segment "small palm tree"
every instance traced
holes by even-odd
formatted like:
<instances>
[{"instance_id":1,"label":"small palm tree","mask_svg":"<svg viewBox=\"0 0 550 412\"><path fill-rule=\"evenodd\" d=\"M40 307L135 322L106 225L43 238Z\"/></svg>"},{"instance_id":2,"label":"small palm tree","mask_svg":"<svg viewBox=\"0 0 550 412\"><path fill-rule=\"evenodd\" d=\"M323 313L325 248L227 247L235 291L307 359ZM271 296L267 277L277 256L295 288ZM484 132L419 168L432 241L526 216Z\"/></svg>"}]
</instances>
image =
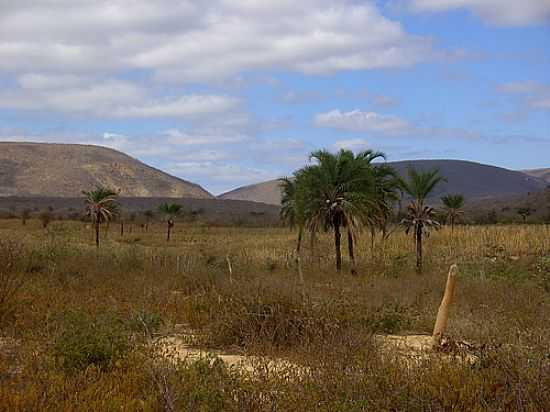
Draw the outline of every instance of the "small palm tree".
<instances>
[{"instance_id":1,"label":"small palm tree","mask_svg":"<svg viewBox=\"0 0 550 412\"><path fill-rule=\"evenodd\" d=\"M26 225L27 220L30 218L31 214L31 210L27 208L22 211L21 216L22 225Z\"/></svg>"},{"instance_id":2,"label":"small palm tree","mask_svg":"<svg viewBox=\"0 0 550 412\"><path fill-rule=\"evenodd\" d=\"M297 226L298 228L298 237L297 241L296 252L300 253L304 227L305 223L304 205L298 190L298 179L285 177L280 179L279 183L282 193L280 216L283 221L292 229Z\"/></svg>"},{"instance_id":3,"label":"small palm tree","mask_svg":"<svg viewBox=\"0 0 550 412\"><path fill-rule=\"evenodd\" d=\"M435 210L431 207L425 205L425 201L439 183L446 181L444 177L439 174L439 170L435 169L427 171L417 171L411 168L408 172L408 180L400 178L400 184L403 191L412 198L411 202L408 206L406 216L401 223L406 227L407 234L412 230L414 234L416 250L416 267L419 274L422 270L422 246L423 234L431 228L437 228L441 225L435 218Z\"/></svg>"},{"instance_id":4,"label":"small palm tree","mask_svg":"<svg viewBox=\"0 0 550 412\"><path fill-rule=\"evenodd\" d=\"M305 214L303 192L301 189L301 183L300 174L296 173L293 179L286 177L279 180L282 194L280 215L283 222L284 222L292 229L297 226L298 228L298 234L296 248L296 260L300 283L303 284L304 280L301 265L301 247L304 228L306 223L305 218Z\"/></svg>"},{"instance_id":5,"label":"small palm tree","mask_svg":"<svg viewBox=\"0 0 550 412\"><path fill-rule=\"evenodd\" d=\"M147 210L144 212L145 220L146 218L145 227L145 231L148 232L149 226L150 223L154 216L154 212L151 210Z\"/></svg>"},{"instance_id":6,"label":"small palm tree","mask_svg":"<svg viewBox=\"0 0 550 412\"><path fill-rule=\"evenodd\" d=\"M529 207L521 207L516 209L517 214L518 214L522 217L523 221L523 223L526 223L527 218L529 217L534 210Z\"/></svg>"},{"instance_id":7,"label":"small palm tree","mask_svg":"<svg viewBox=\"0 0 550 412\"><path fill-rule=\"evenodd\" d=\"M118 207L116 200L117 193L107 188L101 187L97 187L95 190L87 192L82 192L85 197L85 201L86 205L85 210L86 214L91 220L95 230L95 237L96 247L99 248L100 244L100 225L104 222L110 221L118 211Z\"/></svg>"},{"instance_id":8,"label":"small palm tree","mask_svg":"<svg viewBox=\"0 0 550 412\"><path fill-rule=\"evenodd\" d=\"M457 220L461 218L464 213L463 209L465 201L464 200L464 196L460 194L456 194L454 195L448 195L441 198L441 200L445 208L445 212L447 221L451 226L451 235L454 231L454 226Z\"/></svg>"},{"instance_id":9,"label":"small palm tree","mask_svg":"<svg viewBox=\"0 0 550 412\"><path fill-rule=\"evenodd\" d=\"M171 236L171 232L175 224L174 220L176 216L180 214L182 210L182 206L178 204L174 203L164 203L159 206L159 212L165 216L167 224L167 236L166 240L170 242Z\"/></svg>"}]
</instances>

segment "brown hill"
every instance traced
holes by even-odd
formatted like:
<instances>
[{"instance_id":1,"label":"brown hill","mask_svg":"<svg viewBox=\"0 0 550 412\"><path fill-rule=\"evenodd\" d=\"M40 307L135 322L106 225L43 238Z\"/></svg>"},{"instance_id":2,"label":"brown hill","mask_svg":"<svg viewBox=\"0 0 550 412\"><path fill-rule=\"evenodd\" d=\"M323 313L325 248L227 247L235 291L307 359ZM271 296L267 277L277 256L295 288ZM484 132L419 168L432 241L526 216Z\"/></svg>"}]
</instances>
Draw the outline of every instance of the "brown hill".
<instances>
[{"instance_id":1,"label":"brown hill","mask_svg":"<svg viewBox=\"0 0 550 412\"><path fill-rule=\"evenodd\" d=\"M550 184L550 168L544 168L542 169L535 169L527 170L521 171L526 174L543 180Z\"/></svg>"},{"instance_id":2,"label":"brown hill","mask_svg":"<svg viewBox=\"0 0 550 412\"><path fill-rule=\"evenodd\" d=\"M0 142L0 196L34 196L73 197L81 195L82 190L88 190L100 185L119 190L122 196L131 197L169 197L213 198L211 194L198 185L175 177L153 168L123 153L104 147L88 145Z\"/></svg>"},{"instance_id":3,"label":"brown hill","mask_svg":"<svg viewBox=\"0 0 550 412\"><path fill-rule=\"evenodd\" d=\"M217 198L229 200L244 200L270 204L279 205L281 201L281 192L278 180L272 180L261 183L242 187L220 195Z\"/></svg>"},{"instance_id":4,"label":"brown hill","mask_svg":"<svg viewBox=\"0 0 550 412\"><path fill-rule=\"evenodd\" d=\"M439 168L441 174L447 178L448 182L440 185L433 196L438 197L447 193L461 193L468 199L491 198L516 195L521 195L542 190L546 187L547 183L540 178L527 175L523 173L502 168L468 161L450 160L416 160L412 161L389 162L401 175L406 175L407 169L411 167L421 170ZM221 199L233 199L253 201L274 204L280 204L280 191L277 180L273 180L254 185L242 187L220 195Z\"/></svg>"}]
</instances>

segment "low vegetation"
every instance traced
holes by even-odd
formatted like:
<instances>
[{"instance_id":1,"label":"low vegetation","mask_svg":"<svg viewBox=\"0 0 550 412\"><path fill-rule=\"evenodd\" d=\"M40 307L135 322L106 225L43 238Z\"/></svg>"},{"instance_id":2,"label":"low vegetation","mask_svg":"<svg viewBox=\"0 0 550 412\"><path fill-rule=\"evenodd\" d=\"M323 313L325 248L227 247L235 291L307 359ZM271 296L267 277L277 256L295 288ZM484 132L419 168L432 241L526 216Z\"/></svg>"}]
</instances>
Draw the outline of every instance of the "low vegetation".
<instances>
[{"instance_id":1,"label":"low vegetation","mask_svg":"<svg viewBox=\"0 0 550 412\"><path fill-rule=\"evenodd\" d=\"M436 186L445 179L437 170L410 171L404 180L386 163L372 162L385 156L371 150L357 154L344 150L334 154L322 150L311 154L314 162L281 181L283 196L281 220L293 230L278 227L213 227L175 203L162 203L157 212L122 214L115 192L102 187L85 194L86 220L45 221L26 214L23 226L18 220L0 220L0 409L14 411L41 410L262 411L467 410L546 410L550 409L550 229L549 225L462 225L464 199L460 194L442 197L443 210L437 210L428 202ZM456 280L456 263L460 269L458 291L447 330L448 307L442 303L435 330L434 323L450 266L449 279ZM418 349L394 344L411 338L436 343ZM110 223L117 216L122 230L112 229ZM341 251L343 234L347 245L347 258ZM447 286L445 302L450 302L452 286ZM244 365L227 358L246 360Z\"/></svg>"},{"instance_id":2,"label":"low vegetation","mask_svg":"<svg viewBox=\"0 0 550 412\"><path fill-rule=\"evenodd\" d=\"M101 248L95 248L95 231L89 222L54 221L44 231L39 220L30 218L24 227L19 220L0 220L1 337L0 342L0 410L153 410L269 411L428 410L547 410L550 405L550 324L550 227L542 225L456 226L451 238L450 226L433 232L426 238L422 276L415 274L416 252L410 236L398 227L386 238L377 230L372 242L368 226L355 233L355 262L342 256L342 269L355 267L360 276L334 271L334 233L319 232L313 248L309 241L301 245L302 283L297 270L295 233L283 228L209 227L196 222L176 224L167 244L165 222L151 219L148 229L140 228L122 238L115 228L101 225ZM461 270L456 298L447 332L450 341L467 341L476 362L462 362L459 348L454 361L434 355L404 365L397 353L384 351L375 337L386 334L430 334L450 263L457 262ZM180 334L192 334L197 345L230 353L257 356L255 373L247 374L210 357L196 362L168 361L155 350L155 338ZM285 359L275 373L268 365L269 359ZM453 345L441 350L454 352Z\"/></svg>"}]
</instances>

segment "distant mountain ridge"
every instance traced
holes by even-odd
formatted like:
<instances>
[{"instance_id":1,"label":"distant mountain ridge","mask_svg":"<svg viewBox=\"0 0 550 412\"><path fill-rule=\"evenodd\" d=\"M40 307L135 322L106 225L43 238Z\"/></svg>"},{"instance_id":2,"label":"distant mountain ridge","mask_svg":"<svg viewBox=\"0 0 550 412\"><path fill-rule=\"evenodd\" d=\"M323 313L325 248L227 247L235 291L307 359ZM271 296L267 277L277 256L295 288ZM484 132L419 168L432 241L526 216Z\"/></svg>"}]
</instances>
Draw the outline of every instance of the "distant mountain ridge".
<instances>
[{"instance_id":1,"label":"distant mountain ridge","mask_svg":"<svg viewBox=\"0 0 550 412\"><path fill-rule=\"evenodd\" d=\"M0 196L39 196L62 197L80 197L83 190L89 190L99 185L119 191L121 196L132 197L159 197L176 198L183 197L208 199L214 197L199 185L183 180L151 167L121 152L101 146L69 144L0 142Z\"/></svg>"},{"instance_id":2,"label":"distant mountain ridge","mask_svg":"<svg viewBox=\"0 0 550 412\"><path fill-rule=\"evenodd\" d=\"M526 174L543 180L549 184L550 184L550 168L543 168L541 169L537 169L523 170L522 172Z\"/></svg>"},{"instance_id":3,"label":"distant mountain ridge","mask_svg":"<svg viewBox=\"0 0 550 412\"><path fill-rule=\"evenodd\" d=\"M411 167L420 170L438 168L443 176L449 181L440 185L434 193L432 197L438 197L448 193L461 193L468 199L475 199L490 198L525 194L543 190L548 184L539 177L520 172L494 166L467 161L455 160L413 160L409 161L388 162L401 176L406 176L407 170ZM274 204L280 204L281 195L278 180L273 180L253 185L242 187L220 195L219 198L224 199L246 200Z\"/></svg>"}]
</instances>

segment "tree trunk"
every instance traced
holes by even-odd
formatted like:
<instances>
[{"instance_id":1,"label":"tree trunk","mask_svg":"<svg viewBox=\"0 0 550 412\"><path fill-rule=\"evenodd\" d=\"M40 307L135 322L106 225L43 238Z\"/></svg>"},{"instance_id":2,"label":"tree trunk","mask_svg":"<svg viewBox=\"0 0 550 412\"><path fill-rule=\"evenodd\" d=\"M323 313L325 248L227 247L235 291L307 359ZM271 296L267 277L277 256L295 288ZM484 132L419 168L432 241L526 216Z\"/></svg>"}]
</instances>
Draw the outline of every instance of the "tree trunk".
<instances>
[{"instance_id":1,"label":"tree trunk","mask_svg":"<svg viewBox=\"0 0 550 412\"><path fill-rule=\"evenodd\" d=\"M418 273L422 273L422 239L423 229L421 224L418 224L415 229L416 247L416 269Z\"/></svg>"},{"instance_id":2,"label":"tree trunk","mask_svg":"<svg viewBox=\"0 0 550 412\"><path fill-rule=\"evenodd\" d=\"M334 225L334 239L335 243L336 263L336 269L339 273L341 270L342 263L341 252L341 238L340 225L337 221Z\"/></svg>"},{"instance_id":3,"label":"tree trunk","mask_svg":"<svg viewBox=\"0 0 550 412\"><path fill-rule=\"evenodd\" d=\"M122 221L120 221L120 236L123 237L124 235L124 222Z\"/></svg>"},{"instance_id":4,"label":"tree trunk","mask_svg":"<svg viewBox=\"0 0 550 412\"><path fill-rule=\"evenodd\" d=\"M352 231L348 229L348 249L351 265L351 274L353 275L357 275L355 259L354 254L354 242L353 235Z\"/></svg>"},{"instance_id":5,"label":"tree trunk","mask_svg":"<svg viewBox=\"0 0 550 412\"><path fill-rule=\"evenodd\" d=\"M171 237L171 232L173 225L174 227L174 222L172 220L168 220L167 229L167 241L170 241Z\"/></svg>"},{"instance_id":6,"label":"tree trunk","mask_svg":"<svg viewBox=\"0 0 550 412\"><path fill-rule=\"evenodd\" d=\"M370 227L371 241L370 247L371 259L374 259L374 254L375 236L375 230L374 226L371 225Z\"/></svg>"},{"instance_id":7,"label":"tree trunk","mask_svg":"<svg viewBox=\"0 0 550 412\"><path fill-rule=\"evenodd\" d=\"M297 244L296 251L296 261L300 285L304 285L304 279L302 270L301 259L301 246L303 234L303 229L301 226L299 229Z\"/></svg>"},{"instance_id":8,"label":"tree trunk","mask_svg":"<svg viewBox=\"0 0 550 412\"><path fill-rule=\"evenodd\" d=\"M98 219L96 219L95 226L95 238L96 248L99 248L100 246L100 223Z\"/></svg>"}]
</instances>

